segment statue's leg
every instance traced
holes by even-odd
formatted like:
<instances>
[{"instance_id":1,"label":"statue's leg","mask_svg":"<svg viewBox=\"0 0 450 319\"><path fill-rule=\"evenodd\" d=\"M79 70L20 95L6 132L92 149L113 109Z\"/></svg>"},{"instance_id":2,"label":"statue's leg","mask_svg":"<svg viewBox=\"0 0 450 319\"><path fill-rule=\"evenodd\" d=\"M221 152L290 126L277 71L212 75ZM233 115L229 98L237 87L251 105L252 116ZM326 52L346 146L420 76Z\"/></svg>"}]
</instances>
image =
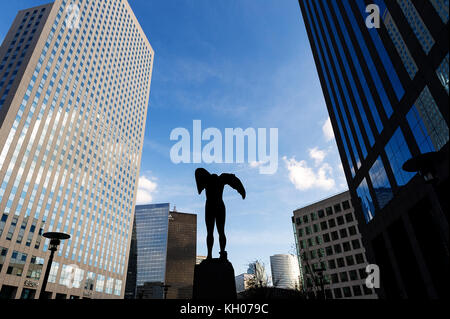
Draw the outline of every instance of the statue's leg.
<instances>
[{"instance_id":1,"label":"statue's leg","mask_svg":"<svg viewBox=\"0 0 450 319\"><path fill-rule=\"evenodd\" d=\"M221 255L225 253L226 242L225 229L225 206L219 207L219 208L217 212L216 223L219 236L220 249Z\"/></svg>"},{"instance_id":2,"label":"statue's leg","mask_svg":"<svg viewBox=\"0 0 450 319\"><path fill-rule=\"evenodd\" d=\"M206 208L205 213L205 219L207 231L207 244L208 254L207 258L209 259L212 258L212 250L214 242L214 229L215 219L213 213L208 210L208 208Z\"/></svg>"}]
</instances>

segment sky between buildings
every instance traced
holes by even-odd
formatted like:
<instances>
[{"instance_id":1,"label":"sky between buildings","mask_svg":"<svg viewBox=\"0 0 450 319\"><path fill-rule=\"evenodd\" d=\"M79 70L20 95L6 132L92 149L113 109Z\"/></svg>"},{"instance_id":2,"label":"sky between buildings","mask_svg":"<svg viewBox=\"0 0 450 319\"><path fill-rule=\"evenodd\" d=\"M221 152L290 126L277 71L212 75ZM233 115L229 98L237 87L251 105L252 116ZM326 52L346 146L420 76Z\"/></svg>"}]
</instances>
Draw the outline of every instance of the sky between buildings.
<instances>
[{"instance_id":1,"label":"sky between buildings","mask_svg":"<svg viewBox=\"0 0 450 319\"><path fill-rule=\"evenodd\" d=\"M298 3L293 0L128 0L155 51L155 59L141 168L137 204L170 202L172 210L175 204L178 212L198 213L197 255L206 255L206 230L204 222L204 193L197 195L194 177L195 168L203 167L212 173L234 173L241 179L247 191L247 197L244 201L235 190L226 187L223 195L227 210L226 228L228 257L234 266L236 275L246 272L248 263L257 259L265 263L268 273L270 269L269 255L293 252L294 239L291 218L293 210L347 189L346 183L310 47ZM202 130L211 127L219 129L225 138L225 128L278 128L278 171L271 175L260 174L258 164L252 163L226 164L173 164L169 151L176 142L169 139L172 130L181 126L190 132L192 148L193 120L202 120ZM1 1L0 20L0 40L3 40L18 10L50 2L39 0ZM218 257L218 238L216 233L214 255Z\"/></svg>"}]
</instances>

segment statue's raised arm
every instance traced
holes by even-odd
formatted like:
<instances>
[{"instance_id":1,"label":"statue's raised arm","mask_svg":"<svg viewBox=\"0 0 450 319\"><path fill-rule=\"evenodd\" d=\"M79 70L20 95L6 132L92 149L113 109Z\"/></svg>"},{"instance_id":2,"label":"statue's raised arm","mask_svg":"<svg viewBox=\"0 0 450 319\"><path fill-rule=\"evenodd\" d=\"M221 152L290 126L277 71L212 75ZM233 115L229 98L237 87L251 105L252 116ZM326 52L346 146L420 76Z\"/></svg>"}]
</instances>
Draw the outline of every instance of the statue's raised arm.
<instances>
[{"instance_id":1,"label":"statue's raised arm","mask_svg":"<svg viewBox=\"0 0 450 319\"><path fill-rule=\"evenodd\" d=\"M237 191L241 195L244 200L246 196L246 192L244 187L242 183L239 178L237 178L234 174L222 173L219 178L224 185L228 185Z\"/></svg>"}]
</instances>

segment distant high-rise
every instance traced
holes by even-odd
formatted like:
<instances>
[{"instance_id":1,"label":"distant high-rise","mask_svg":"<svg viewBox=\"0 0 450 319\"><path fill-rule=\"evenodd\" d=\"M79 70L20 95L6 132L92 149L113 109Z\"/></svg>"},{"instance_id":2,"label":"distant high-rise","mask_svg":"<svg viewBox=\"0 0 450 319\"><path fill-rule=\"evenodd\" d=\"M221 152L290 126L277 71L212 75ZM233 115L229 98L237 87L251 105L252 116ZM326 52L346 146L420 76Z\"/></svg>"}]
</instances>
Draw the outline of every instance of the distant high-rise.
<instances>
[{"instance_id":1,"label":"distant high-rise","mask_svg":"<svg viewBox=\"0 0 450 319\"><path fill-rule=\"evenodd\" d=\"M448 29L449 7L448 0L343 0L337 1L315 0L299 0L302 12L349 188L354 205L369 263L377 264L380 268L381 289L377 293L382 298L436 298L448 295L446 283L449 279L448 271L441 271L449 268L448 228L448 157L449 123L448 92L449 64ZM406 172L402 168L406 161L428 152L439 152L430 168L434 174L434 183L430 185L419 174ZM374 4L380 9L380 26L376 28L373 22L377 20Z\"/></svg>"},{"instance_id":2,"label":"distant high-rise","mask_svg":"<svg viewBox=\"0 0 450 319\"><path fill-rule=\"evenodd\" d=\"M135 215L135 235L136 239L135 250L131 249L130 254L126 296L131 299L165 299L164 287L166 287L167 299L188 299L192 297L193 278L194 268L197 260L196 249L197 216L193 214L187 214L176 212L170 212L170 204L137 205ZM133 267L134 263L138 266Z\"/></svg>"},{"instance_id":3,"label":"distant high-rise","mask_svg":"<svg viewBox=\"0 0 450 319\"><path fill-rule=\"evenodd\" d=\"M169 286L167 294L167 299L191 299L193 287L194 269L197 259L196 255L197 233L197 215L171 211L169 215L168 244L167 251L167 259L165 284Z\"/></svg>"},{"instance_id":4,"label":"distant high-rise","mask_svg":"<svg viewBox=\"0 0 450 319\"><path fill-rule=\"evenodd\" d=\"M293 255L289 254L279 254L270 256L270 260L272 277L273 286L277 288L292 289L301 290L300 273L298 261L297 257Z\"/></svg>"},{"instance_id":5,"label":"distant high-rise","mask_svg":"<svg viewBox=\"0 0 450 319\"><path fill-rule=\"evenodd\" d=\"M90 1L84 0L57 0L53 3L21 11L17 15L0 49L0 249L1 253L0 292L1 298L36 298L39 294L48 257L48 241L41 237L45 231L67 232L72 237L61 244L52 265L46 297L51 298L123 298L142 149L149 97L154 53L127 0Z\"/></svg>"},{"instance_id":6,"label":"distant high-rise","mask_svg":"<svg viewBox=\"0 0 450 319\"><path fill-rule=\"evenodd\" d=\"M134 290L136 294L134 298L144 298L163 299L163 290L160 288L165 284L168 238L169 216L170 207L168 203L163 204L137 205L135 209L135 223L136 253L132 249L130 252L129 269L135 263L137 268L129 270L129 276L130 282L127 282L127 293L132 297ZM136 280L132 281L135 275ZM132 274L133 270L137 273Z\"/></svg>"},{"instance_id":7,"label":"distant high-rise","mask_svg":"<svg viewBox=\"0 0 450 319\"><path fill-rule=\"evenodd\" d=\"M346 191L302 208L295 210L292 217L298 254L301 258L301 263L303 278L303 287L306 291L318 294L322 287L319 280L323 280L326 299L350 298L361 299L370 299L377 298L376 292L365 285L365 281L368 275L366 271L367 261L358 226L358 222L354 216L354 209L351 205L350 193Z\"/></svg>"}]
</instances>

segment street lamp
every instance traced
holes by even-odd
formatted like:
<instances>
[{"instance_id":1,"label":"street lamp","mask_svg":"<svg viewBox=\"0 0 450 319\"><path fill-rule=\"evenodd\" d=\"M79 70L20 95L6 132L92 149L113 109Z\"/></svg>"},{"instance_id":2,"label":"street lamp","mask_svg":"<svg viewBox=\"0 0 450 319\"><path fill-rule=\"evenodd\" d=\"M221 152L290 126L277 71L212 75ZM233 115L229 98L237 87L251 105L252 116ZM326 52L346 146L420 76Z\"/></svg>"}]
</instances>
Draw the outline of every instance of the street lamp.
<instances>
[{"instance_id":1,"label":"street lamp","mask_svg":"<svg viewBox=\"0 0 450 319\"><path fill-rule=\"evenodd\" d=\"M54 256L55 251L57 251L57 249L61 241L61 240L65 240L70 238L70 235L64 233L52 232L48 232L43 234L43 237L50 239L50 242L49 249L51 253L48 261L47 266L42 285L39 297L39 299L44 299L45 293L46 288L50 271Z\"/></svg>"},{"instance_id":2,"label":"street lamp","mask_svg":"<svg viewBox=\"0 0 450 319\"><path fill-rule=\"evenodd\" d=\"M162 286L164 290L164 299L167 299L168 288L172 287L169 285L164 285Z\"/></svg>"},{"instance_id":3,"label":"street lamp","mask_svg":"<svg viewBox=\"0 0 450 319\"><path fill-rule=\"evenodd\" d=\"M409 172L418 172L420 176L422 176L425 182L429 184L435 184L437 181L436 167L442 158L442 154L439 152L430 152L428 153L422 154L410 159L403 164L403 170Z\"/></svg>"}]
</instances>

